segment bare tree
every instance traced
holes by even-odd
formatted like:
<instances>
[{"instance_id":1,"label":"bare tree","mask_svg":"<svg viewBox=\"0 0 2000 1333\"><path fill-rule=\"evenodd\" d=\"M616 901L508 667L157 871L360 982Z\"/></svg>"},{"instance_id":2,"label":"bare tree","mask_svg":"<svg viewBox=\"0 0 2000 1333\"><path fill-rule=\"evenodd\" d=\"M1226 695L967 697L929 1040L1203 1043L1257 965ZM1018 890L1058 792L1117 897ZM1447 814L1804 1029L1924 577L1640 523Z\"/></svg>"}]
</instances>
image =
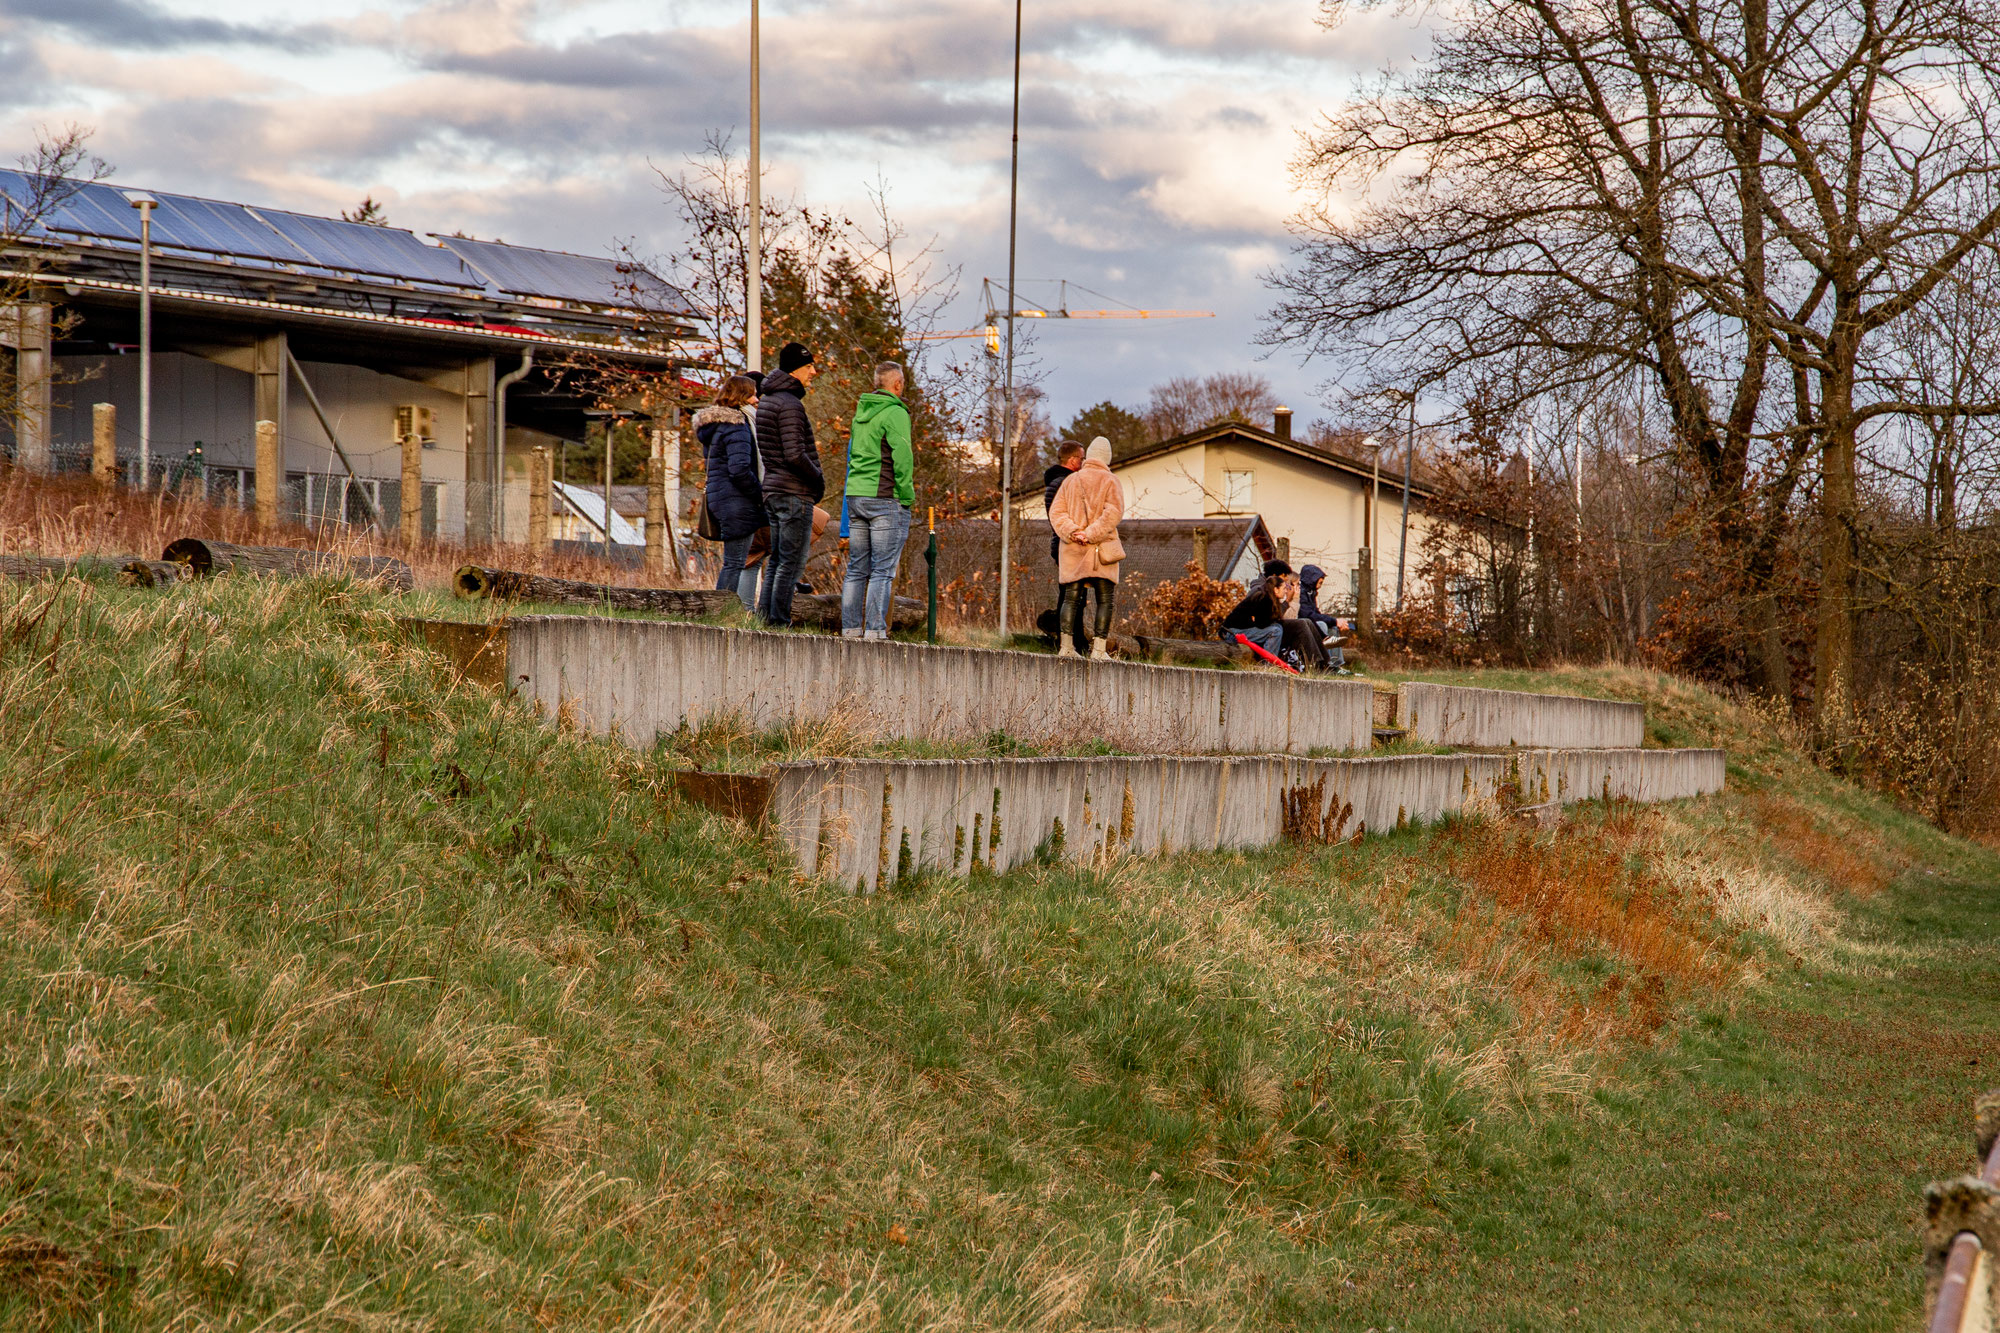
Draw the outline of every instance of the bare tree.
<instances>
[{"instance_id":1,"label":"bare tree","mask_svg":"<svg viewBox=\"0 0 2000 1333\"><path fill-rule=\"evenodd\" d=\"M0 304L0 320L12 325L1 345L20 346L27 331L20 312L47 299L35 290L47 267L48 245L42 228L85 185L109 176L110 164L88 151L89 130L72 125L40 135L33 151L18 160L22 183L20 192L0 191ZM15 357L0 354L0 426L18 442L20 435L22 403ZM52 344L73 322L73 317L59 316L38 335Z\"/></svg>"},{"instance_id":2,"label":"bare tree","mask_svg":"<svg viewBox=\"0 0 2000 1333\"><path fill-rule=\"evenodd\" d=\"M1299 169L1328 194L1300 220L1305 242L1269 336L1342 359L1362 383L1432 376L1447 385L1478 377L1515 401L1644 378L1654 383L1677 450L1707 491L1706 510L1758 641L1762 682L1776 695L1790 692L1771 588L1776 557L1816 463L1821 521L1814 707L1824 733L1839 734L1852 680L1856 439L1878 418L1991 413L1992 403L1919 401L1888 391L1868 370L1875 345L1993 237L2000 213L1979 203L2000 161L1990 123L1995 85L1991 7L1971 0L1731 0L1714 7L1685 0L1560 3L1555 0L1471 0L1455 9L1432 58L1321 128ZM1359 180L1386 185L1382 198L1349 218L1334 208L1330 191Z\"/></svg>"},{"instance_id":3,"label":"bare tree","mask_svg":"<svg viewBox=\"0 0 2000 1333\"><path fill-rule=\"evenodd\" d=\"M1152 388L1146 421L1156 438L1172 438L1222 421L1265 422L1279 401L1267 377L1249 372L1219 372L1203 377L1176 377Z\"/></svg>"}]
</instances>

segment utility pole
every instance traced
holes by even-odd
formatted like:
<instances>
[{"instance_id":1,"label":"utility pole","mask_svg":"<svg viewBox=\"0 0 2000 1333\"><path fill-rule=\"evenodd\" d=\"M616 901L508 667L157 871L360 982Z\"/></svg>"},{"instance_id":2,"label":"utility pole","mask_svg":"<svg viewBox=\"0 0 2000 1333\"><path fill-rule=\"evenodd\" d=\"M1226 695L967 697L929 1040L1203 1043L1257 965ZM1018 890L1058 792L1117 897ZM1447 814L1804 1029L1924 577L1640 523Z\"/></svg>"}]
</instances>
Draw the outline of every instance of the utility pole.
<instances>
[{"instance_id":1,"label":"utility pole","mask_svg":"<svg viewBox=\"0 0 2000 1333\"><path fill-rule=\"evenodd\" d=\"M1008 628L1010 565L1011 489L1016 414L1014 400L1014 361L1017 300L1015 288L1016 276L1020 97L1023 0L1016 0L1009 214L1005 368L1003 403L1000 511L999 631L1004 641Z\"/></svg>"},{"instance_id":2,"label":"utility pole","mask_svg":"<svg viewBox=\"0 0 2000 1333\"><path fill-rule=\"evenodd\" d=\"M749 218L746 307L746 369L762 370L761 326L761 152L760 25L759 0L750 0L750 109L748 191Z\"/></svg>"}]
</instances>

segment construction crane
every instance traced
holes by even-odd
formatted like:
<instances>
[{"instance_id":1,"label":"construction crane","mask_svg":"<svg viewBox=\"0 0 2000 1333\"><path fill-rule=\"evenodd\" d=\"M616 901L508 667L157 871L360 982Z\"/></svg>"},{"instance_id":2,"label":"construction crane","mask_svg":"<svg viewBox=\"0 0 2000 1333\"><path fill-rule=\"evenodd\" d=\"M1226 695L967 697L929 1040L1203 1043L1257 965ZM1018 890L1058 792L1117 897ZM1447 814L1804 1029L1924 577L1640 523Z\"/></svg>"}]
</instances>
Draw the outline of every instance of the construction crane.
<instances>
[{"instance_id":1,"label":"construction crane","mask_svg":"<svg viewBox=\"0 0 2000 1333\"><path fill-rule=\"evenodd\" d=\"M1053 279L1017 280L1017 287L1028 282L1056 282L1059 286L1058 300L1054 308L1022 307L1013 312L1018 319L1161 319L1214 318L1214 312L1191 310L1149 310L1117 304L1115 308L1073 310L1069 308L1067 296L1070 286L1105 301L1116 302L1114 298L1067 280ZM912 341L982 338L989 356L998 357L1001 351L1000 323L1006 316L995 302L996 288L1001 285L991 278L982 280L982 295L985 308L984 326L976 329L907 335Z\"/></svg>"}]
</instances>

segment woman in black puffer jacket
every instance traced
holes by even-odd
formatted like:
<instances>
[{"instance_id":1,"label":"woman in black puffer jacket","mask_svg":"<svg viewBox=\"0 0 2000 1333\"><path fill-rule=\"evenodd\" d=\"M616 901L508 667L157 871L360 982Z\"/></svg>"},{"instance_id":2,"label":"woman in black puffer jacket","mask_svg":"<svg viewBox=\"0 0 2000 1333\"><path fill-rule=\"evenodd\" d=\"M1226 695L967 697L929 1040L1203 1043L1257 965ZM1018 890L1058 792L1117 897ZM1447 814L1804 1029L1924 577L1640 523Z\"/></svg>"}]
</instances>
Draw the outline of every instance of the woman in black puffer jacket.
<instances>
[{"instance_id":1,"label":"woman in black puffer jacket","mask_svg":"<svg viewBox=\"0 0 2000 1333\"><path fill-rule=\"evenodd\" d=\"M714 405L701 409L694 418L695 434L704 451L707 477L703 501L722 535L723 562L715 588L738 590L752 538L768 521L763 510L753 420L758 388L750 377L738 375L724 382Z\"/></svg>"}]
</instances>

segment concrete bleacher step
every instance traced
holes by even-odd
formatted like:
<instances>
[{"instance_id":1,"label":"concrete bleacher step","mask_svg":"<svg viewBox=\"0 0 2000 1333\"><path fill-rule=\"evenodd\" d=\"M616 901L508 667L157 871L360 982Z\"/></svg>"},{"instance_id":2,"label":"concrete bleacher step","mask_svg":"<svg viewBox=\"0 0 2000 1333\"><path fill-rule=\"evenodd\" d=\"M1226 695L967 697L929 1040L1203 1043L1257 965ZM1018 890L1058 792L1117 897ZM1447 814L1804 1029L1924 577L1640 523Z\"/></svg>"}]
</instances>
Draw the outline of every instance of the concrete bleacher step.
<instances>
[{"instance_id":1,"label":"concrete bleacher step","mask_svg":"<svg viewBox=\"0 0 2000 1333\"><path fill-rule=\"evenodd\" d=\"M1658 801L1710 794L1723 786L1726 756L1719 750L1584 749L1324 759L1286 757L1112 757L969 760L836 760L780 765L757 775L684 774L680 789L693 800L765 827L792 851L805 875L869 892L920 872L959 875L1008 869L1039 858L1089 862L1119 855L1256 848L1288 838L1327 839L1434 821L1450 813L1566 804L1594 798Z\"/></svg>"}]
</instances>

